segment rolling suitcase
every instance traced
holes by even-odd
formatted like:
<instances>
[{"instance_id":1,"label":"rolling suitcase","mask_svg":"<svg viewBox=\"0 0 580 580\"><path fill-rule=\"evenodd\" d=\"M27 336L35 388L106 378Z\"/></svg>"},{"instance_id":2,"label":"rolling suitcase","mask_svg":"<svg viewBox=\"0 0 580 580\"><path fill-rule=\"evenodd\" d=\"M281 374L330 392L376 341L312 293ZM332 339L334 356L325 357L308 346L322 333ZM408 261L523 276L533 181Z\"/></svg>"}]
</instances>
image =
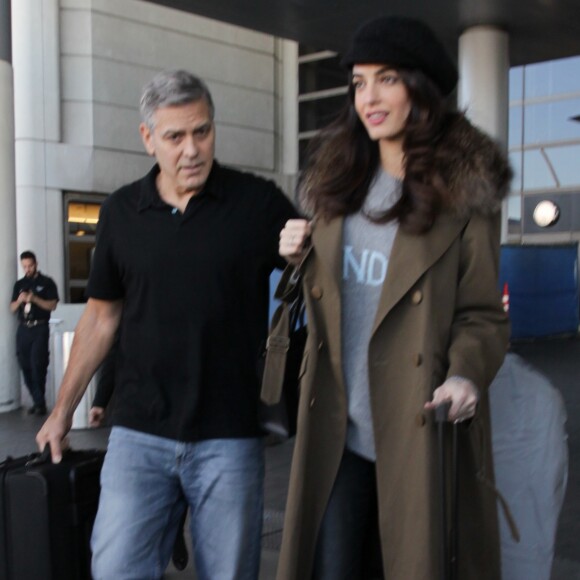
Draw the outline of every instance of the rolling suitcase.
<instances>
[{"instance_id":1,"label":"rolling suitcase","mask_svg":"<svg viewBox=\"0 0 580 580\"><path fill-rule=\"evenodd\" d=\"M7 458L0 466L0 580L90 580L90 537L97 508L100 489L99 478L105 452L100 450L70 451L64 453L61 463L52 465L48 453L36 454L15 459Z\"/></svg>"}]
</instances>

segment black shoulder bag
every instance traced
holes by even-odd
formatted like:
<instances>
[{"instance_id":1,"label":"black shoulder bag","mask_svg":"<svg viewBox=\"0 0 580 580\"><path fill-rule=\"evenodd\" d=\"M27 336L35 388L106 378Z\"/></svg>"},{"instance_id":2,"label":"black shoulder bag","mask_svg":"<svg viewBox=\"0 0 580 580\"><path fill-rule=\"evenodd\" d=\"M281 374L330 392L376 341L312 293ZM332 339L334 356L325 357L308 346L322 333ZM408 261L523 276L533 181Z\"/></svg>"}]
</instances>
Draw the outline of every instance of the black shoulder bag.
<instances>
[{"instance_id":1,"label":"black shoulder bag","mask_svg":"<svg viewBox=\"0 0 580 580\"><path fill-rule=\"evenodd\" d=\"M262 429L280 438L289 438L296 434L299 392L299 373L307 335L304 303L301 284L294 268L288 267L284 272L274 296L281 301L272 318L269 335L262 355L263 367L261 397L259 419Z\"/></svg>"}]
</instances>

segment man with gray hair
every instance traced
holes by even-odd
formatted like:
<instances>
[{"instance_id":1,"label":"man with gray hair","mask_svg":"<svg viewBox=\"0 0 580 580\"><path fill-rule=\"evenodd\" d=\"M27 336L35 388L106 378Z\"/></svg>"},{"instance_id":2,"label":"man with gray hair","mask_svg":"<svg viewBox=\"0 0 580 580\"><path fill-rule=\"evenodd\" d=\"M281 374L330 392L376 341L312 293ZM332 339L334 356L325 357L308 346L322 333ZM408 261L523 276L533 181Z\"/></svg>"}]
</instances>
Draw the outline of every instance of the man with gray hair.
<instances>
[{"instance_id":1,"label":"man with gray hair","mask_svg":"<svg viewBox=\"0 0 580 580\"><path fill-rule=\"evenodd\" d=\"M55 408L36 437L40 448L50 444L53 461L61 461L64 438L71 426L73 412L94 372L105 357L119 328L112 432L101 477L102 489L92 539L94 580L160 579L169 561L178 523L189 505L196 571L199 579L256 580L259 571L264 469L263 443L257 417L259 390L256 365L259 346L267 334L270 272L284 265L278 254L279 232L287 219L297 215L291 203L272 182L222 166L214 159L215 132L213 99L203 81L184 71L161 72L145 87L141 102L142 123L139 128L146 151L157 160L149 175L114 192L102 206L97 233L97 241L87 291L88 303L76 329L70 359Z\"/></svg>"}]
</instances>

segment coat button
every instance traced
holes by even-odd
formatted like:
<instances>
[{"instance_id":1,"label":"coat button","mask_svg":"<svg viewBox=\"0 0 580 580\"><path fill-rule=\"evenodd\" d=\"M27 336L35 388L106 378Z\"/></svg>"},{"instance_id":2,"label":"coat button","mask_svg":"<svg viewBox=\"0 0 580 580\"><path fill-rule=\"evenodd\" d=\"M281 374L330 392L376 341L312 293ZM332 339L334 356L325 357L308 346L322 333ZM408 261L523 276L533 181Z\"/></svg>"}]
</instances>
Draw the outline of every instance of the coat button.
<instances>
[{"instance_id":1,"label":"coat button","mask_svg":"<svg viewBox=\"0 0 580 580\"><path fill-rule=\"evenodd\" d=\"M318 286L313 286L310 291L312 297L317 300L320 300L323 294L323 293L322 289Z\"/></svg>"},{"instance_id":2,"label":"coat button","mask_svg":"<svg viewBox=\"0 0 580 580\"><path fill-rule=\"evenodd\" d=\"M418 413L416 417L416 423L418 427L423 427L426 423L426 418L424 414L422 413Z\"/></svg>"},{"instance_id":3,"label":"coat button","mask_svg":"<svg viewBox=\"0 0 580 580\"><path fill-rule=\"evenodd\" d=\"M423 294L421 290L415 290L411 296L411 301L413 305L417 305L421 303L423 298Z\"/></svg>"},{"instance_id":4,"label":"coat button","mask_svg":"<svg viewBox=\"0 0 580 580\"><path fill-rule=\"evenodd\" d=\"M415 353L413 356L413 362L416 367L422 366L421 365L423 361L423 358L421 353Z\"/></svg>"},{"instance_id":5,"label":"coat button","mask_svg":"<svg viewBox=\"0 0 580 580\"><path fill-rule=\"evenodd\" d=\"M321 351L324 347L324 341L320 341L318 345L318 351Z\"/></svg>"},{"instance_id":6,"label":"coat button","mask_svg":"<svg viewBox=\"0 0 580 580\"><path fill-rule=\"evenodd\" d=\"M314 406L316 398L314 396L310 401L310 405L309 403L310 408L312 408Z\"/></svg>"}]
</instances>

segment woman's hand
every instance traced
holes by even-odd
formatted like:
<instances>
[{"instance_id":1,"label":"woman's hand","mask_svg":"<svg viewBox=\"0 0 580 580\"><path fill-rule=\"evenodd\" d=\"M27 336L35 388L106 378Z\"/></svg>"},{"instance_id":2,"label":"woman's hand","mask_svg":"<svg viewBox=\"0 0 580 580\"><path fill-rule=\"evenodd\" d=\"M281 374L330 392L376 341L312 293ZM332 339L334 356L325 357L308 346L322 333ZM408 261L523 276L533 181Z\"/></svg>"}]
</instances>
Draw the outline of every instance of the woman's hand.
<instances>
[{"instance_id":1,"label":"woman's hand","mask_svg":"<svg viewBox=\"0 0 580 580\"><path fill-rule=\"evenodd\" d=\"M290 263L297 265L301 261L309 239L312 233L312 228L311 223L303 219L293 219L287 221L284 227L280 233L279 251L280 255L286 259Z\"/></svg>"},{"instance_id":2,"label":"woman's hand","mask_svg":"<svg viewBox=\"0 0 580 580\"><path fill-rule=\"evenodd\" d=\"M446 402L451 402L451 405L448 416L449 421L461 422L474 416L479 397L479 393L477 388L470 380L459 377L450 377L440 386L434 391L432 400L424 405L426 410L432 410L439 405Z\"/></svg>"}]
</instances>

